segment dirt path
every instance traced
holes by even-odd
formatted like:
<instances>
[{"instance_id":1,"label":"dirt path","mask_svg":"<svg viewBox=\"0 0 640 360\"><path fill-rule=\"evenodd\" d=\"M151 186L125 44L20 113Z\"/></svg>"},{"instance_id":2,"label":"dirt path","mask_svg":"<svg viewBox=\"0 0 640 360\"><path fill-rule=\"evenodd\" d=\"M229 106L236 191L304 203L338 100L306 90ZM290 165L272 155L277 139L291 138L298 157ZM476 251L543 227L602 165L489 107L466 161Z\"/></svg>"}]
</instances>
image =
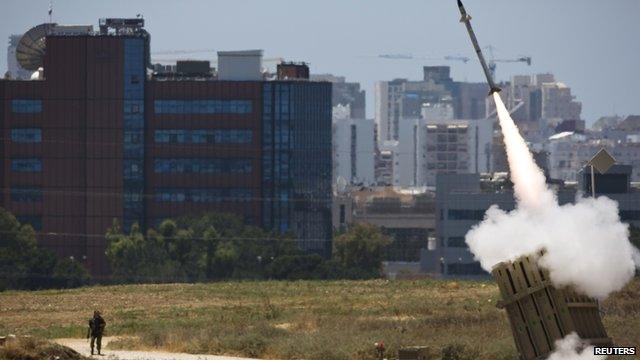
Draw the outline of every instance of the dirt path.
<instances>
[{"instance_id":1,"label":"dirt path","mask_svg":"<svg viewBox=\"0 0 640 360\"><path fill-rule=\"evenodd\" d=\"M251 360L246 358L200 354L196 355L192 354L149 351L139 351L109 350L107 344L118 337L106 337L102 339L102 350L103 356L94 355L94 358L108 360ZM87 339L56 339L55 342L61 345L69 347L85 356L91 356L89 344Z\"/></svg>"}]
</instances>

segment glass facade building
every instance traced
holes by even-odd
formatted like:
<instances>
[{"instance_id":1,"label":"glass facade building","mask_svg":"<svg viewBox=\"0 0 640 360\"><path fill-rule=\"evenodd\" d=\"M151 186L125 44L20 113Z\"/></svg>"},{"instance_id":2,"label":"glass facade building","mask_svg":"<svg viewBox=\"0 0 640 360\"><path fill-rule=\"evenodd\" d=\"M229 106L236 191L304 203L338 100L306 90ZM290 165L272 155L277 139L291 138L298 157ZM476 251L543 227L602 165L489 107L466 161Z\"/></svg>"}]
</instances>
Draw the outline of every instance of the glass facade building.
<instances>
[{"instance_id":1,"label":"glass facade building","mask_svg":"<svg viewBox=\"0 0 640 360\"><path fill-rule=\"evenodd\" d=\"M262 149L263 226L283 233L291 232L300 238L300 248L328 256L331 250L331 180L332 172L331 135L331 85L324 83L300 82L266 82L263 86Z\"/></svg>"},{"instance_id":2,"label":"glass facade building","mask_svg":"<svg viewBox=\"0 0 640 360\"><path fill-rule=\"evenodd\" d=\"M251 130L237 129L200 130L180 129L164 129L155 131L155 142L160 143L189 144L189 143L198 144L247 144L253 142L253 133Z\"/></svg>"},{"instance_id":3,"label":"glass facade building","mask_svg":"<svg viewBox=\"0 0 640 360\"><path fill-rule=\"evenodd\" d=\"M116 219L125 233L137 222L143 231L165 219L211 212L236 214L247 223L278 233L292 233L303 250L329 255L331 248L331 84L308 81L223 81L182 78L176 79L155 79L147 74L148 37L132 34L131 35L48 36L43 79L31 81L0 80L0 122L5 130L3 165L0 169L0 185L5 189L0 205L37 229L39 243L61 256L82 259L95 278L107 277L109 273L104 234Z\"/></svg>"},{"instance_id":4,"label":"glass facade building","mask_svg":"<svg viewBox=\"0 0 640 360\"><path fill-rule=\"evenodd\" d=\"M128 232L135 222L144 227L144 203L142 197L134 194L144 194L144 131L145 127L144 106L144 92L145 82L140 80L145 78L145 59L144 55L145 43L143 38L126 38L124 42L124 112L123 117L124 121L123 128L124 132L123 141L124 150L123 169L124 176L123 183L123 229Z\"/></svg>"},{"instance_id":5,"label":"glass facade building","mask_svg":"<svg viewBox=\"0 0 640 360\"><path fill-rule=\"evenodd\" d=\"M252 102L247 100L218 100L210 99L208 100L156 100L154 103L156 114L249 114L252 110Z\"/></svg>"}]
</instances>

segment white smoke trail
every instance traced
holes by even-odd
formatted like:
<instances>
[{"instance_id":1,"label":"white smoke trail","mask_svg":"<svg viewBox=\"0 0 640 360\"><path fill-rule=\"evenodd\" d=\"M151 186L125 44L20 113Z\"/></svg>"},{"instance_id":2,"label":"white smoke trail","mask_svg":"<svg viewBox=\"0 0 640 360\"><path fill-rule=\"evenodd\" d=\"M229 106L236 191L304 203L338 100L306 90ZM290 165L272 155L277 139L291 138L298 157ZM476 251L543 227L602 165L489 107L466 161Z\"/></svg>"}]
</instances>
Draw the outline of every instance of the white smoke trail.
<instances>
[{"instance_id":1,"label":"white smoke trail","mask_svg":"<svg viewBox=\"0 0 640 360\"><path fill-rule=\"evenodd\" d=\"M602 299L621 288L633 277L635 270L634 255L637 251L628 240L628 226L620 221L616 202L605 197L593 198L578 198L575 204L559 206L553 193L546 185L543 172L537 167L529 150L498 94L494 95L505 144L518 207L513 212L506 212L494 206L487 211L484 221L469 231L466 236L466 241L475 257L488 272L499 262L514 260L523 255L535 254L538 250L547 249L539 264L549 270L551 280L557 287L570 286L590 296Z\"/></svg>"},{"instance_id":2,"label":"white smoke trail","mask_svg":"<svg viewBox=\"0 0 640 360\"><path fill-rule=\"evenodd\" d=\"M555 351L546 360L591 360L595 359L598 360L602 359L602 360L606 359L606 356L600 355L594 355L594 350L593 346L590 346L581 340L576 333L571 333L563 339L556 341L555 346Z\"/></svg>"},{"instance_id":3,"label":"white smoke trail","mask_svg":"<svg viewBox=\"0 0 640 360\"><path fill-rule=\"evenodd\" d=\"M500 125L503 134L511 176L519 206L532 210L555 204L555 198L552 192L547 188L544 174L537 166L529 149L525 141L521 136L517 127L511 118L509 113L497 92L493 93Z\"/></svg>"}]
</instances>

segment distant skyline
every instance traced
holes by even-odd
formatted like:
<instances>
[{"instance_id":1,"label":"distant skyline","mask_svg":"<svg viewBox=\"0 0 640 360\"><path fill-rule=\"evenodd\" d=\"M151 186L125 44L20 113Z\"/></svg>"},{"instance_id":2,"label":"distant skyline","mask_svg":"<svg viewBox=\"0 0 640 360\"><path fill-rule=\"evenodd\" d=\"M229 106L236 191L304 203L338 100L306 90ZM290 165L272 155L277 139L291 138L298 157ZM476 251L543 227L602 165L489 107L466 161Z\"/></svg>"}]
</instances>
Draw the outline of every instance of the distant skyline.
<instances>
[{"instance_id":1,"label":"distant skyline","mask_svg":"<svg viewBox=\"0 0 640 360\"><path fill-rule=\"evenodd\" d=\"M145 0L78 1L53 0L53 21L62 24L97 24L100 17L135 17L137 13L145 16L147 30L151 33L152 52L198 49L232 50L243 49L265 49L265 58L282 57L289 60L310 62L312 73L330 73L346 77L348 81L360 82L367 93L367 117L373 117L373 83L396 78L422 79L422 65L451 65L453 80L483 82L483 75L459 16L455 0L403 0L399 1L365 0L193 0L189 1ZM493 45L496 58L515 58L524 54L532 57L533 65L498 63L497 81L508 80L512 75L550 72L570 87L577 99L583 103L582 117L591 123L601 116L640 114L640 41L636 38L640 32L640 1L554 0L465 0L465 6L471 15L481 46ZM5 0L0 5L0 70L7 71L6 54L9 35L24 32L34 25L48 21L49 0ZM463 55L472 59L468 63L432 60L398 60L376 59L377 54L411 54L418 57L439 58L449 55ZM189 57L215 59L215 53L203 53Z\"/></svg>"}]
</instances>

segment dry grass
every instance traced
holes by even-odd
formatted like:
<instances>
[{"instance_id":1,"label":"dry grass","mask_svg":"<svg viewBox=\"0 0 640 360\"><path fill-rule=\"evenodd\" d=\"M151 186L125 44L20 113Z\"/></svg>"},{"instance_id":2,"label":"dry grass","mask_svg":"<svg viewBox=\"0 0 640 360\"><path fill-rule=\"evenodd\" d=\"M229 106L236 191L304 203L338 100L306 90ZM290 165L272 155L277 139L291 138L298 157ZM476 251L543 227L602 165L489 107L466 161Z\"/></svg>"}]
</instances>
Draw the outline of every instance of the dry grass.
<instances>
[{"instance_id":1,"label":"dry grass","mask_svg":"<svg viewBox=\"0 0 640 360\"><path fill-rule=\"evenodd\" d=\"M5 345L0 347L0 359L7 360L83 360L88 359L71 349L45 340L30 337L19 337L10 341Z\"/></svg>"},{"instance_id":2,"label":"dry grass","mask_svg":"<svg viewBox=\"0 0 640 360\"><path fill-rule=\"evenodd\" d=\"M146 349L155 348L196 353L231 354L267 358L304 359L373 359L373 342L384 340L391 355L401 346L429 345L435 354L456 353L468 358L489 359L516 359L516 353L505 313L494 306L500 294L492 282L450 282L426 280L414 281L377 281L230 282L207 284L182 284L94 287L74 290L0 293L0 333L32 334L52 338L85 336L85 324L94 309L101 309L107 321L107 335L133 335L120 341L113 346L130 349ZM604 303L604 324L618 345L637 346L640 342L640 279Z\"/></svg>"}]
</instances>

